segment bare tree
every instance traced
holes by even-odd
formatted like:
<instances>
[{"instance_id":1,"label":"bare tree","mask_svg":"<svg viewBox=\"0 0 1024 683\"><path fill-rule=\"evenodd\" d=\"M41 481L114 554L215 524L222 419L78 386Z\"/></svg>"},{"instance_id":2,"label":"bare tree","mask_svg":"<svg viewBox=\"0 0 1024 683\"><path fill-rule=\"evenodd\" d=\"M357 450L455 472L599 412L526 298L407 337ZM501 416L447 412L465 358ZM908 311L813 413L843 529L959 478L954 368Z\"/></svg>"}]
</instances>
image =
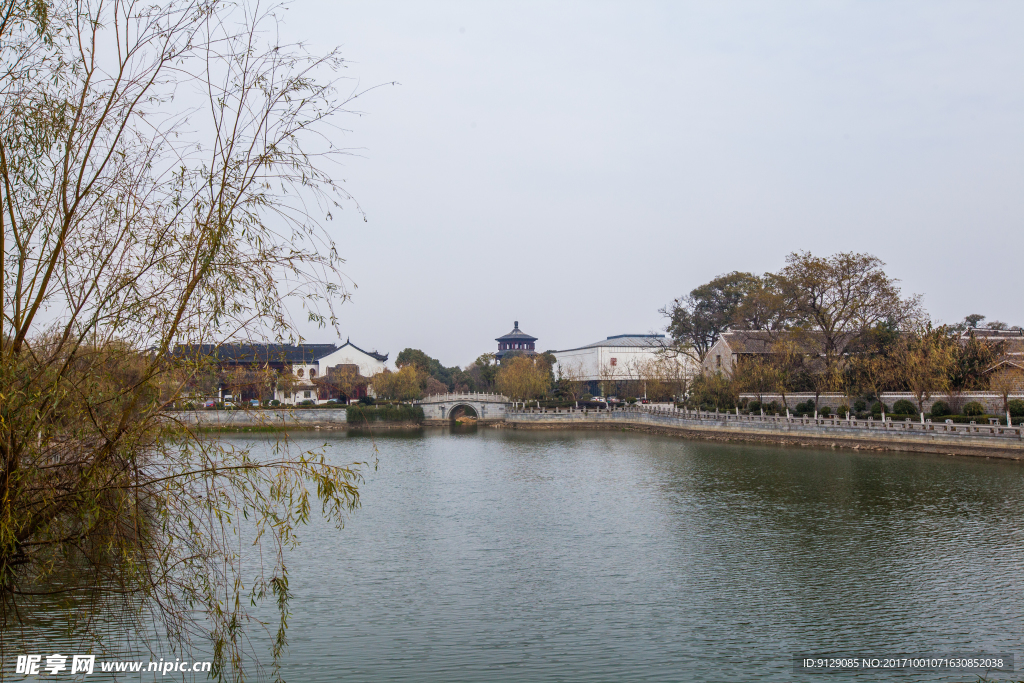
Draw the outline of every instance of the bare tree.
<instances>
[{"instance_id":1,"label":"bare tree","mask_svg":"<svg viewBox=\"0 0 1024 683\"><path fill-rule=\"evenodd\" d=\"M587 375L580 361L570 361L566 361L558 364L558 373L557 385L562 394L570 396L577 407L581 396L585 394L587 390L587 383L586 379Z\"/></svg>"}]
</instances>

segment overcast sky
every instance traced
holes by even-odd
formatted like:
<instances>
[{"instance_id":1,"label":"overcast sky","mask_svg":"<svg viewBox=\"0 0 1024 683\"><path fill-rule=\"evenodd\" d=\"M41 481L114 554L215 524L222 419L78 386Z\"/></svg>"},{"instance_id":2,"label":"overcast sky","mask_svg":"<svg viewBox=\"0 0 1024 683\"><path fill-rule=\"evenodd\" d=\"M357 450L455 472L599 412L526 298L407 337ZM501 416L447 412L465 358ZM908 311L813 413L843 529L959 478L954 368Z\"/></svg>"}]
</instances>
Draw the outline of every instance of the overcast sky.
<instances>
[{"instance_id":1,"label":"overcast sky","mask_svg":"<svg viewBox=\"0 0 1024 683\"><path fill-rule=\"evenodd\" d=\"M420 348L448 365L467 365L518 322L544 349L571 348L616 334L660 331L665 324L657 309L715 276L732 270L777 271L790 251L865 251L881 257L907 293L920 293L933 319L952 323L973 312L1024 325L1021 266L1024 229L1024 2L1010 2L535 2L410 2L297 0L287 14L286 34L319 50L340 44L361 87L397 80L359 101L363 116L349 119L340 143L361 150L345 167L347 186L368 216L366 224L351 210L328 224L358 288L341 311L342 334L358 345L396 354L404 347ZM333 333L309 331L308 341L333 341Z\"/></svg>"}]
</instances>

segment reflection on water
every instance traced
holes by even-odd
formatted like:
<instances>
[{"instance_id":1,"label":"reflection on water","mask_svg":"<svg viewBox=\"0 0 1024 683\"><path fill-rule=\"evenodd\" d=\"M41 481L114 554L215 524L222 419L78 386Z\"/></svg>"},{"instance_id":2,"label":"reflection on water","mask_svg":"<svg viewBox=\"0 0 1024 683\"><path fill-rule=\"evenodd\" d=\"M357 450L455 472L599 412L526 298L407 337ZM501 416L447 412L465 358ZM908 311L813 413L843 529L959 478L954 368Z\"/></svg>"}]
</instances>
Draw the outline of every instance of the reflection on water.
<instances>
[{"instance_id":1,"label":"reflection on water","mask_svg":"<svg viewBox=\"0 0 1024 683\"><path fill-rule=\"evenodd\" d=\"M376 444L380 465L361 488L363 505L341 533L316 523L289 561L295 598L285 676L295 681L728 681L853 680L974 681L975 675L938 673L795 675L789 659L796 652L928 653L1013 652L1020 661L1024 621L1019 597L1024 558L1024 469L1015 463L930 456L711 444L629 433L533 432L470 428L383 435L319 434L310 441L327 441L339 462L365 461Z\"/></svg>"}]
</instances>

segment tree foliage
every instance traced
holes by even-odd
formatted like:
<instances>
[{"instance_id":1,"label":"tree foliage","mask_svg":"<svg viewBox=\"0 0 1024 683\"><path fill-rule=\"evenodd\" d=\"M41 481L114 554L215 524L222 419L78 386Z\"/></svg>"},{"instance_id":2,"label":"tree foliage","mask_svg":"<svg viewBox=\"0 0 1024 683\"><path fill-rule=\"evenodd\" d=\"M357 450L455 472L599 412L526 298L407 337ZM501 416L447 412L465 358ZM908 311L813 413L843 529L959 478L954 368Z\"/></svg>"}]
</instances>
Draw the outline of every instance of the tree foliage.
<instances>
[{"instance_id":1,"label":"tree foliage","mask_svg":"<svg viewBox=\"0 0 1024 683\"><path fill-rule=\"evenodd\" d=\"M898 281L885 274L881 260L868 254L840 253L827 258L814 256L807 252L794 252L787 257L787 266L779 273L784 288L790 292L797 328L815 333L806 336L807 342L817 345L829 368L833 368L849 345L881 323L899 326L918 323L922 316L919 296L903 298L897 285Z\"/></svg>"},{"instance_id":2,"label":"tree foliage","mask_svg":"<svg viewBox=\"0 0 1024 683\"><path fill-rule=\"evenodd\" d=\"M27 596L39 592L74 597L83 583L94 586L95 606L121 595L135 606L126 613L142 634L156 618L177 647L188 648L195 633L211 639L216 677L242 678L250 605L271 599L279 610L272 660L283 652L291 596L284 556L315 503L337 525L358 502L358 467L332 464L320 453L292 453L283 441L272 457L257 459L216 440L203 440L164 412L196 376L210 373L211 359L174 359L168 351L176 345L293 337L291 311L301 307L316 324L333 325L336 307L347 298L338 250L319 224L351 199L333 178L343 150L330 142L353 95L338 95L337 77L344 65L337 51L320 56L274 42L277 8L208 0L164 0L158 4L0 1L0 256L0 402L0 629L12 634ZM261 548L255 566L242 561L241 535ZM93 612L84 629L106 621Z\"/></svg>"},{"instance_id":3,"label":"tree foliage","mask_svg":"<svg viewBox=\"0 0 1024 683\"><path fill-rule=\"evenodd\" d=\"M318 379L314 382L326 387L330 392L350 399L364 392L372 380L361 375L358 365L354 364L343 364L328 368L327 375Z\"/></svg>"},{"instance_id":4,"label":"tree foliage","mask_svg":"<svg viewBox=\"0 0 1024 683\"><path fill-rule=\"evenodd\" d=\"M551 372L550 367L545 359L539 356L518 356L509 361L503 363L496 376L496 387L500 393L516 400L523 400L541 398L547 393L551 385Z\"/></svg>"},{"instance_id":5,"label":"tree foliage","mask_svg":"<svg viewBox=\"0 0 1024 683\"><path fill-rule=\"evenodd\" d=\"M419 349L406 348L396 356L396 366L400 368L410 365L417 367L421 372L443 385L444 389L434 386L426 393L442 393L446 391L460 391L476 390L475 379L458 367L444 367L439 360L431 357Z\"/></svg>"},{"instance_id":6,"label":"tree foliage","mask_svg":"<svg viewBox=\"0 0 1024 683\"><path fill-rule=\"evenodd\" d=\"M400 400L412 400L422 398L427 380L429 376L421 370L418 366L410 364L400 368L396 373L386 369L372 377L372 386L377 397Z\"/></svg>"},{"instance_id":7,"label":"tree foliage","mask_svg":"<svg viewBox=\"0 0 1024 683\"><path fill-rule=\"evenodd\" d=\"M669 318L667 330L679 350L702 362L722 331L734 323L737 313L747 294L760 284L759 278L749 273L735 271L718 277L692 290L688 295L675 300L661 312Z\"/></svg>"}]
</instances>

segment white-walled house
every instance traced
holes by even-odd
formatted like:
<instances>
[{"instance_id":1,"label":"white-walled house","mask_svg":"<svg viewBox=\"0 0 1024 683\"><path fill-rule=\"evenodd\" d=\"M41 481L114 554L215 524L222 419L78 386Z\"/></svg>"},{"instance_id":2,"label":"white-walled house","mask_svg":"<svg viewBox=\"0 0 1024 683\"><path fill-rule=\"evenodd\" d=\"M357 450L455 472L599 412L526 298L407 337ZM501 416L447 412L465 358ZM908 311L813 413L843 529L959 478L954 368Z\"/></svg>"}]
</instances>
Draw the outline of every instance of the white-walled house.
<instances>
[{"instance_id":1,"label":"white-walled house","mask_svg":"<svg viewBox=\"0 0 1024 683\"><path fill-rule=\"evenodd\" d=\"M589 383L591 393L597 393L600 382L640 380L651 373L653 365L658 365L658 372L664 372L690 377L698 373L698 365L688 357L671 352L670 341L662 334L622 334L576 348L552 352L556 359L555 373L559 376Z\"/></svg>"},{"instance_id":2,"label":"white-walled house","mask_svg":"<svg viewBox=\"0 0 1024 683\"><path fill-rule=\"evenodd\" d=\"M385 370L387 366L388 354L382 354L375 351L366 351L356 346L347 340L343 346L334 346L322 350L323 355L307 360L292 363L291 370L294 380L291 387L277 387L274 397L284 405L295 405L307 400L324 403L329 397L319 395L314 379L326 377L330 369L342 365L353 365L357 367L360 375L369 378Z\"/></svg>"}]
</instances>

